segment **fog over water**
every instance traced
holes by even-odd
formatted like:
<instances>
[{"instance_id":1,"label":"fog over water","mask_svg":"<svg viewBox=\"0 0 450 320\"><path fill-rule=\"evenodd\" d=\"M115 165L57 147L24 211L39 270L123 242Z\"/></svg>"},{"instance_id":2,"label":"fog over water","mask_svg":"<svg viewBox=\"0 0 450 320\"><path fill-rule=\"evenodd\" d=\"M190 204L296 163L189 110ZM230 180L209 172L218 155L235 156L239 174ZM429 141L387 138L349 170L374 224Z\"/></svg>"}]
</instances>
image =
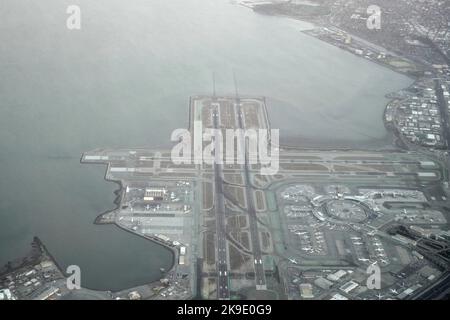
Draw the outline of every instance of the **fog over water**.
<instances>
[{"instance_id":1,"label":"fog over water","mask_svg":"<svg viewBox=\"0 0 450 320\"><path fill-rule=\"evenodd\" d=\"M228 0L44 0L1 0L0 15L0 264L25 254L34 235L39 236L62 266L78 264L82 271L82 285L92 288L116 290L155 280L160 277L159 268L170 268L172 256L166 249L112 226L97 226L92 223L98 214L113 207L114 191L119 186L103 181L105 167L79 164L81 152L102 147L170 147L170 134L173 129L187 127L189 95L210 94L212 90L212 72L216 73L216 87L219 94L234 94L233 73L236 72L239 94L267 96L272 128L282 128L280 138L307 144L377 146L386 144L387 134L382 122L386 93L409 86L410 79L301 33L309 24L284 18L258 15L246 8L230 4ZM66 29L67 5L77 4L81 7L82 29L77 32Z\"/></svg>"}]
</instances>

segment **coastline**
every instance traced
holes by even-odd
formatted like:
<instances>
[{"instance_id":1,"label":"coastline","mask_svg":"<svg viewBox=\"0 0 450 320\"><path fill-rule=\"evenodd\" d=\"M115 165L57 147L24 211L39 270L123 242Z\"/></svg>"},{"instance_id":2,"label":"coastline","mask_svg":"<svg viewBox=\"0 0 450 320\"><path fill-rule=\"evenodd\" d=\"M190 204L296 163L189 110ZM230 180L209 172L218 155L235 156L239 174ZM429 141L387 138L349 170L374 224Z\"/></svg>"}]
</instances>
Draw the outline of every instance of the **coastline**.
<instances>
[{"instance_id":1,"label":"coastline","mask_svg":"<svg viewBox=\"0 0 450 320\"><path fill-rule=\"evenodd\" d=\"M177 251L171 246L161 241L156 238L145 236L123 227L116 222L114 218L109 217L105 219L105 215L110 215L115 216L115 211L120 208L120 198L123 193L123 186L121 180L115 180L107 178L108 168L109 165L101 162L91 162L88 164L101 165L106 166L104 178L105 181L110 182L117 184L120 187L113 192L116 196L113 202L115 204L115 208L111 209L99 214L95 219L93 223L95 225L114 225L120 229L124 231L152 242L163 247L168 250L171 254L172 258L171 267L167 270L163 273L167 274L171 273L174 269L176 265L177 257ZM109 291L116 293L133 290L143 286L150 286L154 285L159 282L161 278L160 279L134 287L121 289L116 291ZM83 161L83 154L80 159L80 164L85 164Z\"/></svg>"},{"instance_id":2,"label":"coastline","mask_svg":"<svg viewBox=\"0 0 450 320\"><path fill-rule=\"evenodd\" d=\"M42 241L38 236L34 236L32 242L30 243L31 247L30 252L23 257L16 258L14 261L10 261L0 268L0 277L6 274L14 272L20 269L37 263L45 257L52 261L62 275L66 274L53 256L46 247ZM19 263L14 266L13 263Z\"/></svg>"},{"instance_id":3,"label":"coastline","mask_svg":"<svg viewBox=\"0 0 450 320\"><path fill-rule=\"evenodd\" d=\"M405 140L394 124L394 119L389 121L387 118L389 112L394 112L389 108L395 108L392 104L396 101L402 100L398 94L413 87L426 77L424 73L431 71L428 67L420 63L399 55L393 53L388 50L366 40L357 38L355 42L359 44L362 48L374 51L376 47L384 53L388 52L388 56L392 56L394 59L398 59L406 62L416 69L416 71L406 70L402 70L402 68L377 59L370 58L366 55L358 54L348 46L332 41L317 33L320 30L333 30L354 40L355 36L344 30L339 29L335 27L329 27L323 26L312 20L294 17L284 14L280 15L276 14L276 16L292 19L311 24L312 28L299 31L302 33L345 51L355 56L376 64L380 66L407 77L413 82L408 86L392 92L387 93L383 96L389 100L385 105L381 119L387 132L389 138L392 142L393 151L398 150L406 151L412 148L427 152L428 150L422 146L416 145ZM353 147L332 148L334 147L326 148L319 149L328 149L351 150ZM391 149L376 148L375 150L388 151ZM297 148L294 146L286 145L285 148ZM375 149L364 149L361 150L374 150ZM302 149L312 149L306 147Z\"/></svg>"},{"instance_id":4,"label":"coastline","mask_svg":"<svg viewBox=\"0 0 450 320\"><path fill-rule=\"evenodd\" d=\"M419 62L393 52L381 46L364 39L331 25L327 26L320 23L316 20L322 16L320 15L306 14L302 16L295 16L284 13L258 10L258 7L272 6L275 8L278 4L262 3L249 3L241 1L237 4L251 10L257 14L267 15L275 17L279 17L310 24L310 28L300 30L301 33L317 39L321 41L364 59L402 75L407 77L413 82L408 86L385 94L384 97L389 101L385 104L381 119L387 132L387 137L386 142L391 144L384 147L367 148L367 150L379 150L388 151L392 148L405 151L409 149L411 144L407 143L393 124L388 121L386 117L393 102L400 99L395 97L401 92L415 86L419 81L425 77L425 73L431 71L430 67ZM320 147L317 149L331 149L348 150L355 147L350 146L348 147ZM349 43L341 40L340 42L332 36L346 37L352 39ZM294 145L287 144L283 147L289 148L312 149L309 147L298 147ZM378 58L368 55L367 52L378 54ZM361 52L357 51L354 46L361 48ZM367 51L364 55L362 50ZM384 61L379 59L380 55ZM404 62L406 65L401 66Z\"/></svg>"}]
</instances>

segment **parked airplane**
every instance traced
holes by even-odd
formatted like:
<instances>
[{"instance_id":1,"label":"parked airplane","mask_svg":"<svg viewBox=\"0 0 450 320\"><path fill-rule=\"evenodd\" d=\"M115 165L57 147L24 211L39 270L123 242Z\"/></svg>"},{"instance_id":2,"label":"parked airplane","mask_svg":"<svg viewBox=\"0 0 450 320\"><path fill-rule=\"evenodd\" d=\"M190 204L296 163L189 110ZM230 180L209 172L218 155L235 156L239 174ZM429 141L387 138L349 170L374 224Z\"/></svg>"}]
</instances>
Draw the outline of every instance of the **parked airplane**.
<instances>
[{"instance_id":1,"label":"parked airplane","mask_svg":"<svg viewBox=\"0 0 450 320\"><path fill-rule=\"evenodd\" d=\"M381 247L382 245L382 244L378 242L374 242L374 244L373 242L374 246Z\"/></svg>"},{"instance_id":2,"label":"parked airplane","mask_svg":"<svg viewBox=\"0 0 450 320\"><path fill-rule=\"evenodd\" d=\"M359 261L366 262L371 261L369 259L365 258L358 258Z\"/></svg>"}]
</instances>

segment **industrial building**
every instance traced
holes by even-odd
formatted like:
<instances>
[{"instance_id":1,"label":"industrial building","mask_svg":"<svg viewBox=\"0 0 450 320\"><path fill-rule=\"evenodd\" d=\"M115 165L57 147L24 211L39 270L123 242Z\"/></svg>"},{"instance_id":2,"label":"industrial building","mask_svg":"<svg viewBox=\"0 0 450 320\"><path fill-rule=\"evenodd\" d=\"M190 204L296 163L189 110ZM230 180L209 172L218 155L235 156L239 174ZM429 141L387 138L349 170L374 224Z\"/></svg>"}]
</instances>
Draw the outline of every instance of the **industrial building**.
<instances>
[{"instance_id":1,"label":"industrial building","mask_svg":"<svg viewBox=\"0 0 450 320\"><path fill-rule=\"evenodd\" d=\"M145 190L144 201L160 201L164 200L164 196L166 195L167 191L165 188L146 188Z\"/></svg>"}]
</instances>

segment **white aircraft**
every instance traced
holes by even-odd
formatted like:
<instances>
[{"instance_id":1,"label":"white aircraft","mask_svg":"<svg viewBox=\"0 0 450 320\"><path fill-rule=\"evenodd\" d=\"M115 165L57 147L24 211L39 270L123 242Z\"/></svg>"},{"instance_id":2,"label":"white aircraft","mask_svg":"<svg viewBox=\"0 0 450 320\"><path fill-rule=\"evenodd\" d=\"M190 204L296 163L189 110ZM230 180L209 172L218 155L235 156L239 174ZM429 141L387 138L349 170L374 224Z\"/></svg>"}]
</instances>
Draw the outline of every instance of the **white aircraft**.
<instances>
[{"instance_id":1,"label":"white aircraft","mask_svg":"<svg viewBox=\"0 0 450 320\"><path fill-rule=\"evenodd\" d=\"M366 262L371 261L369 259L365 258L358 258L359 261Z\"/></svg>"},{"instance_id":2,"label":"white aircraft","mask_svg":"<svg viewBox=\"0 0 450 320\"><path fill-rule=\"evenodd\" d=\"M376 298L377 296L380 301L384 296L380 294L378 294L377 293Z\"/></svg>"},{"instance_id":3,"label":"white aircraft","mask_svg":"<svg viewBox=\"0 0 450 320\"><path fill-rule=\"evenodd\" d=\"M382 245L382 244L378 242L374 242L374 244L373 242L374 246L381 247Z\"/></svg>"},{"instance_id":4,"label":"white aircraft","mask_svg":"<svg viewBox=\"0 0 450 320\"><path fill-rule=\"evenodd\" d=\"M398 294L397 290L393 289L390 289L390 292L394 294Z\"/></svg>"},{"instance_id":5,"label":"white aircraft","mask_svg":"<svg viewBox=\"0 0 450 320\"><path fill-rule=\"evenodd\" d=\"M294 264L298 264L299 263L295 260L297 259L289 258L289 261Z\"/></svg>"}]
</instances>

